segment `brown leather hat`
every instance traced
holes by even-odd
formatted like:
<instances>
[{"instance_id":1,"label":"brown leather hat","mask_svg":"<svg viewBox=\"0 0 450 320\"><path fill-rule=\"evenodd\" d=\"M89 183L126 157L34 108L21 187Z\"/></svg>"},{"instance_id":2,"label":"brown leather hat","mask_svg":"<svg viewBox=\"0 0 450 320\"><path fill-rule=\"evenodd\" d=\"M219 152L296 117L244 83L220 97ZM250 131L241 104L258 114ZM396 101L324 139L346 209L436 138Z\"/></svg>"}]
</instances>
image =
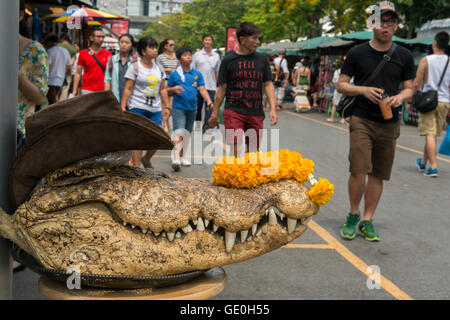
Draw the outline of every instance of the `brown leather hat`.
<instances>
[{"instance_id":1,"label":"brown leather hat","mask_svg":"<svg viewBox=\"0 0 450 320\"><path fill-rule=\"evenodd\" d=\"M174 147L170 138L160 126L144 117L128 112L123 112L112 91L101 91L56 103L49 107L38 112L27 118L25 123L26 133L26 143L19 151L9 173L9 191L12 204L16 207L26 200L32 190L42 177L52 171L72 164L80 160L110 152L125 150L150 150L157 149L170 150Z\"/></svg>"}]
</instances>

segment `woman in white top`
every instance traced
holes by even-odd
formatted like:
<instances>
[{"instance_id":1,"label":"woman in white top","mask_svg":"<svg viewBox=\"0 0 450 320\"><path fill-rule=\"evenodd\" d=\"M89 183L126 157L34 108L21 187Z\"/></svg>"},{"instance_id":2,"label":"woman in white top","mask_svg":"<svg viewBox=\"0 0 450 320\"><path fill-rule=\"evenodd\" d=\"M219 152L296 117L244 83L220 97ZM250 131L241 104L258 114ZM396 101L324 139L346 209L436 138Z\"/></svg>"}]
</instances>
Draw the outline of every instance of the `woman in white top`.
<instances>
[{"instance_id":1,"label":"woman in white top","mask_svg":"<svg viewBox=\"0 0 450 320\"><path fill-rule=\"evenodd\" d=\"M171 72L175 70L179 66L179 62L176 57L175 50L175 45L174 40L170 39L165 39L159 44L158 55L155 61L163 67L167 77L168 78ZM163 127L166 132L168 132L169 124L168 120L170 116L170 112L166 118L163 117ZM172 107L173 96L169 98L170 107Z\"/></svg>"},{"instance_id":2,"label":"woman in white top","mask_svg":"<svg viewBox=\"0 0 450 320\"><path fill-rule=\"evenodd\" d=\"M158 44L152 37L144 37L139 41L137 50L141 60L130 65L125 75L125 87L122 95L121 106L124 111L128 108L128 111L143 116L160 125L162 124L162 118L167 117L168 119L169 103L166 88L166 76L163 68L153 61L156 57ZM148 150L142 159L142 150L137 150L133 152L133 165L139 167L143 164L145 168L152 167L150 160L157 150Z\"/></svg>"}]
</instances>

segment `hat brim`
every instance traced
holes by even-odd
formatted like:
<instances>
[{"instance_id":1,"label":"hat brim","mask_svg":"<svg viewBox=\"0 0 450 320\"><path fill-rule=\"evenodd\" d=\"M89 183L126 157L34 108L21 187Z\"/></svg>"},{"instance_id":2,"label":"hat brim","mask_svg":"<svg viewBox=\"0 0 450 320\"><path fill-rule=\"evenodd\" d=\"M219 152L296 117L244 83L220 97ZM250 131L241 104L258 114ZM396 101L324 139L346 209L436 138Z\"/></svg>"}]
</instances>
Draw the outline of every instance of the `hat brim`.
<instances>
[{"instance_id":1,"label":"hat brim","mask_svg":"<svg viewBox=\"0 0 450 320\"><path fill-rule=\"evenodd\" d=\"M32 190L42 177L56 169L70 165L78 161L110 152L129 150L170 150L174 147L171 139L159 125L141 116L128 112L121 112L120 116L112 114L78 117L59 122L43 129L36 135L28 138L28 130L26 143L19 151L9 173L9 191L12 204L16 207L26 200Z\"/></svg>"},{"instance_id":2,"label":"hat brim","mask_svg":"<svg viewBox=\"0 0 450 320\"><path fill-rule=\"evenodd\" d=\"M397 19L398 19L398 15L395 11L384 9L385 10L381 10L380 13L381 16L386 13L390 13L394 14Z\"/></svg>"}]
</instances>

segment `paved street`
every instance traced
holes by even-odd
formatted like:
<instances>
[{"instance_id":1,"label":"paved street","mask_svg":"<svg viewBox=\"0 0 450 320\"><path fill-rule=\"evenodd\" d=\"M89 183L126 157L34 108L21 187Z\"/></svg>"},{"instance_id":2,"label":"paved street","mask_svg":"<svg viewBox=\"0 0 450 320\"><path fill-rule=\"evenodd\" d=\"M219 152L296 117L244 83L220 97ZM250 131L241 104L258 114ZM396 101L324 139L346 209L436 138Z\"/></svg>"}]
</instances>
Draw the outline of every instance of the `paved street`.
<instances>
[{"instance_id":1,"label":"paved street","mask_svg":"<svg viewBox=\"0 0 450 320\"><path fill-rule=\"evenodd\" d=\"M303 235L287 246L252 260L224 267L228 277L227 288L214 299L439 299L448 299L450 295L450 278L448 272L450 213L450 157L440 155L438 159L439 178L425 177L415 169L415 161L423 148L423 138L419 137L415 126L402 125L391 182L385 184L383 195L374 218L374 225L381 237L381 242L371 243L358 236L352 241L341 240L339 231L349 210L347 196L348 162L348 126L335 123L326 123L324 113L297 114L288 106L284 111L279 113L280 147L295 150L315 162L315 176L327 178L335 187L335 194L330 202L322 207ZM27 270L14 276L13 299L43 299L37 289L38 276ZM184 168L177 174L188 177L211 177L211 165L195 165L190 168ZM152 162L157 169L171 173L169 151L159 151ZM368 289L368 266L378 267L382 277L380 288ZM270 125L267 118L265 124Z\"/></svg>"}]
</instances>

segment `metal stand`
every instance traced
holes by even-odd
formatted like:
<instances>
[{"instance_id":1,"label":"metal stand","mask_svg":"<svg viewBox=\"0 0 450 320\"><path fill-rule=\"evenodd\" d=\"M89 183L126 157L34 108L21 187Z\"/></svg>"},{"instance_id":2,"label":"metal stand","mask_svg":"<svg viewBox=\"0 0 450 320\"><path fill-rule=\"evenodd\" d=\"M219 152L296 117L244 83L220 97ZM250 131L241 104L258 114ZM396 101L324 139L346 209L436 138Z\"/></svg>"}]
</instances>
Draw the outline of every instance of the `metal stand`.
<instances>
[{"instance_id":1,"label":"metal stand","mask_svg":"<svg viewBox=\"0 0 450 320\"><path fill-rule=\"evenodd\" d=\"M0 47L0 72L0 141L0 205L6 212L11 212L11 209L8 198L8 174L10 166L16 154L16 118L18 102L18 45L19 23L19 1L0 1L0 39L2 39L2 44ZM12 261L10 257L10 242L0 237L0 299L12 299Z\"/></svg>"}]
</instances>

